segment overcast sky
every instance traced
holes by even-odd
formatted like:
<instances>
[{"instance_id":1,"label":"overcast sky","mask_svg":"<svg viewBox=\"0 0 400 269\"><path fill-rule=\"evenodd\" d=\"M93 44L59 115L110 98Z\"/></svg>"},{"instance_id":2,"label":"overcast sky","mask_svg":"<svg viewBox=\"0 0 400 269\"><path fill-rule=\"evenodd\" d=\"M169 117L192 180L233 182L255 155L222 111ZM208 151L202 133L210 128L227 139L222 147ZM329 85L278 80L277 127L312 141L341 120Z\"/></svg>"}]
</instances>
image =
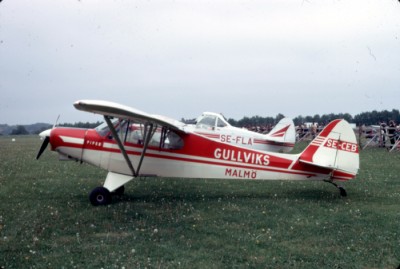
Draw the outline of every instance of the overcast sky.
<instances>
[{"instance_id":1,"label":"overcast sky","mask_svg":"<svg viewBox=\"0 0 400 269\"><path fill-rule=\"evenodd\" d=\"M36 0L3 0L0 4L0 123L25 124L40 122L53 123L60 113L60 122L92 121L103 120L100 116L74 110L73 102L80 99L102 99L121 103L154 114L160 114L177 119L197 117L203 111L222 112L227 118L240 119L245 116L276 116L279 112L289 117L334 113L349 113L353 115L367 111L400 109L400 2L395 0L246 0L179 1L159 0L134 1L130 0Z\"/></svg>"}]
</instances>

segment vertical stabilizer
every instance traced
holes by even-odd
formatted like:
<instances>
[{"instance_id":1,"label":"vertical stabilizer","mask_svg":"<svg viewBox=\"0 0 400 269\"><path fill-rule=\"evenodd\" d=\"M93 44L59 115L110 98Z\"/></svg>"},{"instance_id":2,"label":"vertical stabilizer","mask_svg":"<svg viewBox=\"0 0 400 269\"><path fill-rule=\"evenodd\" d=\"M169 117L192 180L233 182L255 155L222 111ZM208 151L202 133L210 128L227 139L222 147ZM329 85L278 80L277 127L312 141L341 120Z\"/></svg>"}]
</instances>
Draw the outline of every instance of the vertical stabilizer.
<instances>
[{"instance_id":1,"label":"vertical stabilizer","mask_svg":"<svg viewBox=\"0 0 400 269\"><path fill-rule=\"evenodd\" d=\"M344 180L354 178L358 171L359 167L359 150L355 134L348 122L344 120L334 120L327 125L321 132L300 155L300 162L306 163L321 167L332 169L332 179L340 179Z\"/></svg>"},{"instance_id":2,"label":"vertical stabilizer","mask_svg":"<svg viewBox=\"0 0 400 269\"><path fill-rule=\"evenodd\" d=\"M288 152L292 150L295 144L296 140L296 133L294 123L292 119L288 118L282 118L276 125L267 135L267 139L270 143L272 145L277 145L282 148L282 152Z\"/></svg>"}]
</instances>

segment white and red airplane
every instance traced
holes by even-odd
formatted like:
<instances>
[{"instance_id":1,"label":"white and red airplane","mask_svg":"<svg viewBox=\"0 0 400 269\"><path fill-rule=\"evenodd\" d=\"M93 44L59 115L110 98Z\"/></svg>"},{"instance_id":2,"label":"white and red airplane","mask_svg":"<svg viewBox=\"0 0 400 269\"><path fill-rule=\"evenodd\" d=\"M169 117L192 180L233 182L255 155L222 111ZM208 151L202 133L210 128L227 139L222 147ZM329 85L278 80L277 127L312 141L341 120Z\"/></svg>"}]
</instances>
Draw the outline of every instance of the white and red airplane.
<instances>
[{"instance_id":1,"label":"white and red airplane","mask_svg":"<svg viewBox=\"0 0 400 269\"><path fill-rule=\"evenodd\" d=\"M354 179L359 169L359 151L355 135L350 125L344 120L333 120L300 154L288 154L262 151L218 141L193 131L192 127L187 128L184 123L161 116L154 116L127 106L105 101L82 100L74 103L76 109L103 115L105 120L104 124L94 129L62 128L54 128L40 133L44 140L36 158L38 159L50 142L52 151L57 151L62 159L76 160L97 166L108 171L104 185L93 190L89 197L92 205L105 205L111 202L113 193L123 194L125 184L138 177L150 176L167 177L266 180L319 180L331 183L339 189L342 196L346 196L346 191L335 182Z\"/></svg>"},{"instance_id":2,"label":"white and red airplane","mask_svg":"<svg viewBox=\"0 0 400 269\"><path fill-rule=\"evenodd\" d=\"M288 118L282 118L268 134L262 134L242 128L235 127L229 124L221 114L210 112L204 112L196 121L196 125L189 125L184 129L191 130L196 133L201 134L214 140L240 146L253 149L265 151L281 152L286 153L292 150L296 141L296 133L294 124L292 120Z\"/></svg>"}]
</instances>

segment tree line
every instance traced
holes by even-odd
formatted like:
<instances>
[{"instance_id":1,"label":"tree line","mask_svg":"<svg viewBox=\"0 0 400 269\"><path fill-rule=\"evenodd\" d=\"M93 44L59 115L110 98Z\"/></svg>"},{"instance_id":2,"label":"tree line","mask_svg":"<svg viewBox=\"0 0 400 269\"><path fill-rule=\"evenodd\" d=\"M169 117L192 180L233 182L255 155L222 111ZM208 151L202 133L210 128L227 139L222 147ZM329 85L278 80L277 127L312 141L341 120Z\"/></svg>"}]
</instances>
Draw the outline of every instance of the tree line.
<instances>
[{"instance_id":1,"label":"tree line","mask_svg":"<svg viewBox=\"0 0 400 269\"><path fill-rule=\"evenodd\" d=\"M2 132L0 130L0 135L8 134L13 135L21 135L38 134L43 131L49 129L53 127L51 124L34 124L30 125L21 125L11 126L6 129L11 129L10 131L6 130ZM94 123L86 122L67 123L57 124L57 127L66 127L83 128L87 129L91 128L95 128L101 124L102 123L98 121Z\"/></svg>"},{"instance_id":2,"label":"tree line","mask_svg":"<svg viewBox=\"0 0 400 269\"><path fill-rule=\"evenodd\" d=\"M321 115L317 114L313 116L298 116L293 119L295 125L300 125L307 122L316 122L320 124L326 124L335 119L344 119L351 123L356 123L357 126L364 125L376 125L382 122L388 123L390 120L394 120L398 125L400 122L400 112L396 108L391 111L386 110L380 111L374 110L370 112L363 112L354 116L353 116L348 113L341 113L337 114L333 113ZM228 119L228 121L231 125L239 127L256 126L264 126L273 125L286 116L280 113L274 117L269 116L265 117L258 116L248 117L244 117L240 120ZM24 125L18 125L9 133L13 135L37 134L46 129L51 128L51 125L32 131L28 131ZM91 128L93 128L101 124L99 121L94 123L87 122L65 123L56 125L62 127ZM194 119L188 120L182 119L182 121L188 123L193 123Z\"/></svg>"},{"instance_id":3,"label":"tree line","mask_svg":"<svg viewBox=\"0 0 400 269\"><path fill-rule=\"evenodd\" d=\"M335 119L344 119L351 123L355 123L357 126L364 125L376 125L382 122L388 123L390 120L394 120L398 125L400 122L400 112L396 108L391 111L387 110L379 111L374 110L370 112L363 112L354 116L353 116L348 113L341 113L337 114L333 113L321 115L317 114L313 116L298 116L293 119L295 126L300 125L307 122L316 122L320 124L326 124ZM239 120L229 119L227 120L231 125L239 127L254 126L260 126L273 125L283 118L285 118L283 114L279 113L276 117L263 117L257 116L249 117L245 117Z\"/></svg>"}]
</instances>

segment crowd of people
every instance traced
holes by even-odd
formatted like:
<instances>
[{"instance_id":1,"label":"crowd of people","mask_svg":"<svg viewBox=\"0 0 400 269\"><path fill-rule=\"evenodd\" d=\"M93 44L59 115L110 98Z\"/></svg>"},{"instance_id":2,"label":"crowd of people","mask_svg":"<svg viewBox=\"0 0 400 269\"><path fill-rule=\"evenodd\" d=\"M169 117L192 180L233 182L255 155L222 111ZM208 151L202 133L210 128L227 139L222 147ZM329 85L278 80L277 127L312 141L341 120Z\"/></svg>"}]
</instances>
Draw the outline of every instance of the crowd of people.
<instances>
[{"instance_id":1,"label":"crowd of people","mask_svg":"<svg viewBox=\"0 0 400 269\"><path fill-rule=\"evenodd\" d=\"M314 122L310 124L302 124L298 126L295 127L296 131L297 139L300 139L309 134L311 134L311 136L315 138L315 137L324 127L324 125L319 124L315 122ZM268 134L274 127L274 125L270 124L266 124L268 125L248 126L243 127L251 131L264 134Z\"/></svg>"},{"instance_id":2,"label":"crowd of people","mask_svg":"<svg viewBox=\"0 0 400 269\"><path fill-rule=\"evenodd\" d=\"M400 125L396 124L394 120L390 120L388 124L385 122L380 122L379 125L372 126L368 126L363 125L359 130L360 134L365 136L368 140L368 145L372 142L380 147L386 148L390 149L397 145L400 140Z\"/></svg>"},{"instance_id":3,"label":"crowd of people","mask_svg":"<svg viewBox=\"0 0 400 269\"><path fill-rule=\"evenodd\" d=\"M316 122L312 122L311 124L302 124L298 126L296 126L296 140L299 141L309 137L309 138L314 139L317 135L318 133L322 131L325 126L325 124L320 124Z\"/></svg>"},{"instance_id":4,"label":"crowd of people","mask_svg":"<svg viewBox=\"0 0 400 269\"><path fill-rule=\"evenodd\" d=\"M395 146L400 146L400 125L396 124L395 120L391 120L387 123L383 121L376 125L367 126L363 125L358 128L359 138L366 138L366 146L373 144L383 148L391 149ZM301 141L307 139L314 139L320 131L322 131L326 124L322 124L315 122L306 124L301 124L296 127L296 140ZM253 126L246 126L247 129L255 132L260 133L266 134L270 132L274 127L271 123L267 125Z\"/></svg>"},{"instance_id":5,"label":"crowd of people","mask_svg":"<svg viewBox=\"0 0 400 269\"><path fill-rule=\"evenodd\" d=\"M250 126L250 125L243 127L246 128L248 130L255 132L264 134L268 134L273 128L274 126L271 124L267 124L269 125Z\"/></svg>"}]
</instances>

